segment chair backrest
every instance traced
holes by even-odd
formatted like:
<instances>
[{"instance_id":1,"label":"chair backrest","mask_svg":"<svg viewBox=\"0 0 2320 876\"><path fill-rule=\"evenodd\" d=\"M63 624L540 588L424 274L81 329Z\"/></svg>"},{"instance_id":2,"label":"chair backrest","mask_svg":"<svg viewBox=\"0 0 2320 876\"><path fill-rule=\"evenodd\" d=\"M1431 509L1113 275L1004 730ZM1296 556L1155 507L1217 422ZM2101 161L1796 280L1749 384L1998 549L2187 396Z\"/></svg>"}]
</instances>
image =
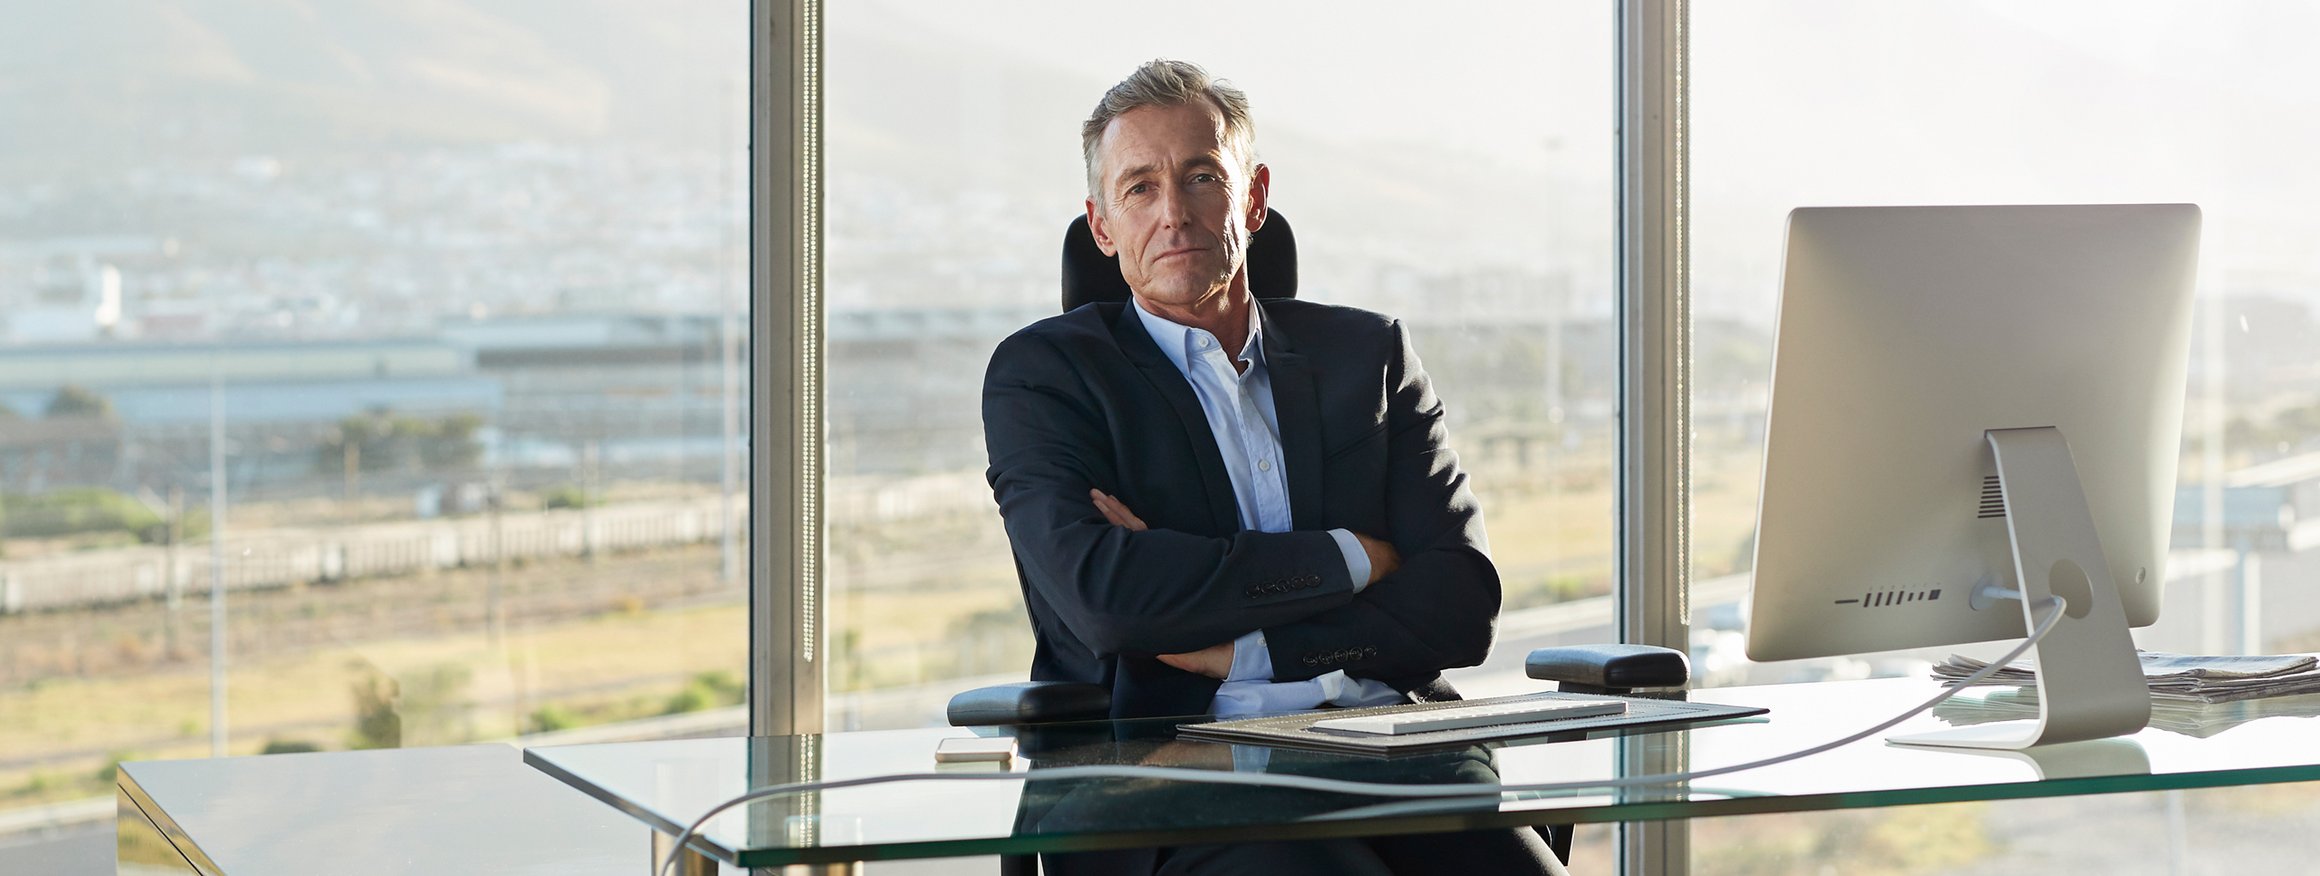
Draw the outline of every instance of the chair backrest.
<instances>
[{"instance_id":1,"label":"chair backrest","mask_svg":"<svg viewBox=\"0 0 2320 876\"><path fill-rule=\"evenodd\" d=\"M1062 263L1062 310L1067 312L1089 302L1125 302L1131 293L1121 274L1116 257L1105 255L1094 241L1084 213L1071 220L1065 236ZM1295 298L1298 283L1295 237L1287 221L1277 210L1268 209L1267 221L1251 238L1246 262L1251 291L1261 299Z\"/></svg>"}]
</instances>

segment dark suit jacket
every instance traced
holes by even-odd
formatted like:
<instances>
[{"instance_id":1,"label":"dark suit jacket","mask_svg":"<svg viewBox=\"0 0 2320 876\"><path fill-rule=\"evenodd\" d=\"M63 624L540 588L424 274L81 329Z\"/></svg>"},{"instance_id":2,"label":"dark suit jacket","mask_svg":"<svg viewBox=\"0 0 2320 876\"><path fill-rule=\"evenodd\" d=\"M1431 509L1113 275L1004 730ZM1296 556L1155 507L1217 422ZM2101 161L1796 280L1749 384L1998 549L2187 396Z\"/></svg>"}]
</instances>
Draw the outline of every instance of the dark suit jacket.
<instances>
[{"instance_id":1,"label":"dark suit jacket","mask_svg":"<svg viewBox=\"0 0 2320 876\"><path fill-rule=\"evenodd\" d=\"M997 346L985 379L983 413L991 483L1009 536L1038 643L1030 678L1107 684L1115 718L1205 714L1220 682L1158 663L1156 654L1189 652L1264 629L1278 680L1294 682L1335 670L1384 681L1420 700L1453 698L1438 671L1481 662L1489 650L1500 600L1499 579L1488 558L1481 511L1445 439L1442 409L1400 323L1368 311L1292 300L1261 301L1265 351L1276 405L1294 532L1242 531L1229 477L1195 393L1124 302L1091 304L1028 326ZM1402 556L1402 569L1356 595L1332 528L1388 539ZM1088 498L1091 486L1118 497L1151 527L1140 533L1109 524Z\"/></svg>"}]
</instances>

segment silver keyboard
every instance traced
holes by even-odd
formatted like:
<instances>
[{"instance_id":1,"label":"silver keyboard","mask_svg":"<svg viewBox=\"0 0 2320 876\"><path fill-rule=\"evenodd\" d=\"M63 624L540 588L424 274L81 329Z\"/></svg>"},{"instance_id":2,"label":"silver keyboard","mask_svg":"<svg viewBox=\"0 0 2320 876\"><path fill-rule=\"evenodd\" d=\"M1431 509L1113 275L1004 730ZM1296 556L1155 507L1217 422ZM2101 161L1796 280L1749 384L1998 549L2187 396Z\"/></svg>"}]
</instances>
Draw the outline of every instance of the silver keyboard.
<instances>
[{"instance_id":1,"label":"silver keyboard","mask_svg":"<svg viewBox=\"0 0 2320 876\"><path fill-rule=\"evenodd\" d=\"M1384 736L1396 736L1435 731L1514 724L1525 724L1588 717L1625 714L1628 703L1616 700L1577 700L1538 699L1385 714L1319 720L1310 725L1317 731Z\"/></svg>"}]
</instances>

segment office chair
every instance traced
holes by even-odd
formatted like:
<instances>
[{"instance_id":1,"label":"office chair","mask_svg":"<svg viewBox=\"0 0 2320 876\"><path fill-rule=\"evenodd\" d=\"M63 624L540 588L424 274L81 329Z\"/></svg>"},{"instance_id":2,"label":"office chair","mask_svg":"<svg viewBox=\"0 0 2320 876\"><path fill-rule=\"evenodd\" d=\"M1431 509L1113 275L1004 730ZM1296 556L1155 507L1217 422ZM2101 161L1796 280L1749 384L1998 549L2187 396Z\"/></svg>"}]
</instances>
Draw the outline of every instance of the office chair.
<instances>
[{"instance_id":1,"label":"office chair","mask_svg":"<svg viewBox=\"0 0 2320 876\"><path fill-rule=\"evenodd\" d=\"M1029 756L1041 725L1105 719L1110 715L1109 689L1097 684L1056 681L1024 681L978 688L958 693L949 702L945 716L953 727L1014 725ZM1526 673L1533 678L1556 682L1559 690L1587 693L1625 694L1643 688L1679 688L1688 682L1688 657L1678 650L1646 645L1604 644L1535 649L1527 656ZM1131 294L1114 257L1105 255L1096 244L1084 214L1071 220L1064 237L1061 306L1064 313L1088 303L1127 301ZM1267 222L1250 238L1247 263L1251 291L1260 299L1295 298L1298 285L1295 236L1281 213L1269 209ZM1540 828L1556 857L1569 864L1572 825L1551 825ZM1038 876L1035 855L1001 855L1002 876Z\"/></svg>"}]
</instances>

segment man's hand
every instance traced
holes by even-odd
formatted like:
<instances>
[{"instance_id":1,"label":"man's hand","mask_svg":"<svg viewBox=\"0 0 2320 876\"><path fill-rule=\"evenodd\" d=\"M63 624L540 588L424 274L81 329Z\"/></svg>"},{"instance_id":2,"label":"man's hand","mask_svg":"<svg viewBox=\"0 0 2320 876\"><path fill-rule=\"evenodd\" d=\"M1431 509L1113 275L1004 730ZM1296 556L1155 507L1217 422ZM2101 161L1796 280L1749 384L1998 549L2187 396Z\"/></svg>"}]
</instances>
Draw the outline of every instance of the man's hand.
<instances>
[{"instance_id":1,"label":"man's hand","mask_svg":"<svg viewBox=\"0 0 2320 876\"><path fill-rule=\"evenodd\" d=\"M1228 678L1236 652L1235 643L1227 641L1192 653L1159 655L1158 659L1171 667L1220 680Z\"/></svg>"},{"instance_id":2,"label":"man's hand","mask_svg":"<svg viewBox=\"0 0 2320 876\"><path fill-rule=\"evenodd\" d=\"M1118 500L1099 490L1091 489L1091 497L1096 507L1110 523L1123 527L1133 532L1147 530L1147 525Z\"/></svg>"},{"instance_id":3,"label":"man's hand","mask_svg":"<svg viewBox=\"0 0 2320 876\"><path fill-rule=\"evenodd\" d=\"M1354 536L1367 554L1370 564L1370 575L1367 584L1373 584L1398 570L1400 566L1400 558L1398 552L1390 543L1355 532Z\"/></svg>"},{"instance_id":4,"label":"man's hand","mask_svg":"<svg viewBox=\"0 0 2320 876\"><path fill-rule=\"evenodd\" d=\"M1229 641L1191 653L1158 655L1158 659L1171 667L1221 680L1229 676L1235 652L1234 644ZM1096 507L1109 522L1132 531L1145 531L1148 526L1121 502L1099 490L1091 489L1091 498Z\"/></svg>"}]
</instances>

